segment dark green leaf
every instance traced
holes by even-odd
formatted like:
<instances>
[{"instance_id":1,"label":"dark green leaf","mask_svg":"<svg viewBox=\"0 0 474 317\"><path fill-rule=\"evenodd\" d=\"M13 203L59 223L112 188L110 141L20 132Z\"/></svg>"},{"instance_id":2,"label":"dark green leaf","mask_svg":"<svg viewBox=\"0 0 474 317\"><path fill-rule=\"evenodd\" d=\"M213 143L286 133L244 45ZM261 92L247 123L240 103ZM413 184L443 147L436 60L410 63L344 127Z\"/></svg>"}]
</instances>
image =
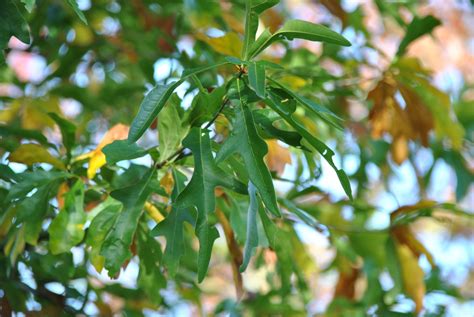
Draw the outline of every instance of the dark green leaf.
<instances>
[{"instance_id":1,"label":"dark green leaf","mask_svg":"<svg viewBox=\"0 0 474 317\"><path fill-rule=\"evenodd\" d=\"M118 200L123 204L123 208L121 212L117 217L111 229L107 235L101 249L100 255L105 256L105 267L108 271L109 276L113 277L118 273L122 264L131 257L130 246L132 242L138 223L143 211L143 207L150 193L148 185L154 173L154 169L150 169L150 171L137 183L125 188L113 191L111 194L112 197Z\"/></svg>"},{"instance_id":2,"label":"dark green leaf","mask_svg":"<svg viewBox=\"0 0 474 317\"><path fill-rule=\"evenodd\" d=\"M188 77L226 64L229 62L224 62L222 63L216 64L195 69L188 70L184 72L181 79L175 82L165 85L157 85L147 94L142 102L138 113L133 121L129 132L128 139L131 142L136 142L144 133L152 123L166 103L176 88L184 82Z\"/></svg>"},{"instance_id":3,"label":"dark green leaf","mask_svg":"<svg viewBox=\"0 0 474 317\"><path fill-rule=\"evenodd\" d=\"M245 99L240 96L240 86L239 89L239 100L233 100L236 106L235 111L236 116L233 125L232 135L225 141L216 158L218 162L223 160L236 151L243 159L250 179L258 190L267 208L276 215L280 215L276 201L275 193L271 176L269 171L263 160L268 151L268 148L265 142L258 134L252 113L247 104ZM237 85L243 85L242 81L237 79Z\"/></svg>"},{"instance_id":4,"label":"dark green leaf","mask_svg":"<svg viewBox=\"0 0 474 317\"><path fill-rule=\"evenodd\" d=\"M405 52L408 46L414 41L420 37L426 34L431 33L433 29L441 24L440 20L430 15L420 18L415 16L410 24L409 24L404 37L400 43L397 53L397 56L402 56Z\"/></svg>"},{"instance_id":5,"label":"dark green leaf","mask_svg":"<svg viewBox=\"0 0 474 317\"><path fill-rule=\"evenodd\" d=\"M246 239L243 256L243 261L240 267L240 272L245 271L247 267L251 257L254 250L258 245L258 241L257 220L258 200L255 186L249 181L248 192L249 192L250 202L247 214L247 224Z\"/></svg>"},{"instance_id":6,"label":"dark green leaf","mask_svg":"<svg viewBox=\"0 0 474 317\"><path fill-rule=\"evenodd\" d=\"M0 3L0 50L6 48L9 41L12 36L16 37L21 41L27 44L31 43L30 42L30 36L27 24L25 20L21 14L17 6L16 1L10 0L2 0Z\"/></svg>"},{"instance_id":7,"label":"dark green leaf","mask_svg":"<svg viewBox=\"0 0 474 317\"><path fill-rule=\"evenodd\" d=\"M49 116L56 122L60 129L62 137L62 141L67 151L69 158L72 149L75 144L75 136L76 128L74 124L55 113L48 113Z\"/></svg>"},{"instance_id":8,"label":"dark green leaf","mask_svg":"<svg viewBox=\"0 0 474 317\"><path fill-rule=\"evenodd\" d=\"M249 62L248 69L249 87L253 90L254 90L258 97L265 98L265 66L260 62Z\"/></svg>"},{"instance_id":9,"label":"dark green leaf","mask_svg":"<svg viewBox=\"0 0 474 317\"><path fill-rule=\"evenodd\" d=\"M77 15L83 23L87 25L87 20L83 13L79 8L77 3L76 0L66 0L67 2Z\"/></svg>"},{"instance_id":10,"label":"dark green leaf","mask_svg":"<svg viewBox=\"0 0 474 317\"><path fill-rule=\"evenodd\" d=\"M117 140L109 144L102 149L102 152L105 154L107 163L109 164L113 164L120 161L125 160L129 160L141 157L147 155L148 151L139 146L135 143L131 143L127 140Z\"/></svg>"},{"instance_id":11,"label":"dark green leaf","mask_svg":"<svg viewBox=\"0 0 474 317\"><path fill-rule=\"evenodd\" d=\"M200 242L200 247L198 263L198 278L201 282L207 271L213 242L218 236L217 230L208 224L208 214L214 212L215 208L215 196L214 191L217 186L229 188L239 192L246 192L241 183L228 176L223 170L218 167L213 158L208 132L194 126L183 142L183 145L192 150L194 158L194 170L192 178L190 182L177 198L174 204L175 208L181 208L191 206L195 206L197 210L198 214L196 226L196 233Z\"/></svg>"},{"instance_id":12,"label":"dark green leaf","mask_svg":"<svg viewBox=\"0 0 474 317\"><path fill-rule=\"evenodd\" d=\"M187 222L195 226L195 218L192 214L190 208L179 208L173 207L167 217L154 228L152 232L153 235L161 235L166 237L166 247L164 252L163 261L167 268L170 276L174 277L179 266L180 260L184 252L184 240L183 233L184 227L184 222ZM172 197L173 201L179 195L184 187L185 176L173 169L173 175L175 186L173 190Z\"/></svg>"},{"instance_id":13,"label":"dark green leaf","mask_svg":"<svg viewBox=\"0 0 474 317\"><path fill-rule=\"evenodd\" d=\"M312 23L307 21L299 20L289 20L284 24L282 28L270 36L270 31L264 31L251 47L250 50L249 58L252 58L256 56L266 48L273 43L285 39L292 40L296 38L300 39L304 39L312 41L319 41L334 44L345 46L351 46L350 42L341 35L322 25Z\"/></svg>"},{"instance_id":14,"label":"dark green leaf","mask_svg":"<svg viewBox=\"0 0 474 317\"><path fill-rule=\"evenodd\" d=\"M337 168L333 160L333 157L335 154L328 146L318 139L312 135L302 126L291 117L291 114L287 114L285 108L282 104L277 95L270 91L270 98L265 99L265 103L271 107L275 111L289 124L307 140L311 146L313 146L325 159L329 164L335 171L343 188L345 192L352 201L353 198L349 179L343 170Z\"/></svg>"}]
</instances>

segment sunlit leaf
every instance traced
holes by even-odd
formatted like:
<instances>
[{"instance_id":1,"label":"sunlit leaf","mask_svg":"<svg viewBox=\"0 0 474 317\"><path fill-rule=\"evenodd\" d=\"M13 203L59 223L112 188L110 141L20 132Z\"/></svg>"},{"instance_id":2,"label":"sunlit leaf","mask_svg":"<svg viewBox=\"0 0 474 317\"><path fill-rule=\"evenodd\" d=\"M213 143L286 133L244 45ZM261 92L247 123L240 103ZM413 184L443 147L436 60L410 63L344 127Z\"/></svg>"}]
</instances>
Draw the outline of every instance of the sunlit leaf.
<instances>
[{"instance_id":1,"label":"sunlit leaf","mask_svg":"<svg viewBox=\"0 0 474 317\"><path fill-rule=\"evenodd\" d=\"M46 163L50 164L59 169L65 169L65 166L63 162L57 158L51 155L45 148L37 144L29 143L20 145L8 158L11 162L16 162L25 164L30 166L36 163Z\"/></svg>"},{"instance_id":2,"label":"sunlit leaf","mask_svg":"<svg viewBox=\"0 0 474 317\"><path fill-rule=\"evenodd\" d=\"M54 219L49 227L48 231L50 235L49 246L52 253L56 254L70 251L71 248L81 242L84 236L84 226L86 219L86 215L84 211L84 186L83 182L79 180L72 187L70 191L66 194L65 201L65 206Z\"/></svg>"}]
</instances>

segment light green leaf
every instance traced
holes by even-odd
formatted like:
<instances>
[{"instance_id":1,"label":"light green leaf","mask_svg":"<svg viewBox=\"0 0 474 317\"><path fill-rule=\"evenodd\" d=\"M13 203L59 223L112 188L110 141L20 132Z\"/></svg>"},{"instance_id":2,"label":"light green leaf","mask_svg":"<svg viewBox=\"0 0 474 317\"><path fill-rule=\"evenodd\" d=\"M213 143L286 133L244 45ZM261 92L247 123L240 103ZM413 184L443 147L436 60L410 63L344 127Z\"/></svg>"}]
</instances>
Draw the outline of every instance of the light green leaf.
<instances>
[{"instance_id":1,"label":"light green leaf","mask_svg":"<svg viewBox=\"0 0 474 317\"><path fill-rule=\"evenodd\" d=\"M143 176L137 183L125 188L113 191L110 195L123 204L123 208L121 212L117 217L111 229L108 233L101 248L100 255L105 256L105 267L108 271L109 276L113 277L119 272L122 264L131 257L130 246L132 244L134 235L140 218L143 212L143 207L151 191L148 185L154 174L154 170L150 169L148 173Z\"/></svg>"},{"instance_id":2,"label":"light green leaf","mask_svg":"<svg viewBox=\"0 0 474 317\"><path fill-rule=\"evenodd\" d=\"M144 156L149 153L148 151L139 146L135 143L131 143L127 140L117 140L105 146L102 150L106 157L107 164L113 164L120 161L125 160L129 160Z\"/></svg>"},{"instance_id":3,"label":"light green leaf","mask_svg":"<svg viewBox=\"0 0 474 317\"><path fill-rule=\"evenodd\" d=\"M260 62L249 62L248 68L248 72L249 86L252 90L254 90L258 97L265 98L265 66Z\"/></svg>"},{"instance_id":4,"label":"light green leaf","mask_svg":"<svg viewBox=\"0 0 474 317\"><path fill-rule=\"evenodd\" d=\"M169 100L158 116L158 126L159 148L160 156L162 159L166 159L176 151L180 146L182 140L185 136L188 130L188 126L183 126L181 118L178 111L178 107L180 107L180 100L178 96L174 95Z\"/></svg>"},{"instance_id":5,"label":"light green leaf","mask_svg":"<svg viewBox=\"0 0 474 317\"><path fill-rule=\"evenodd\" d=\"M101 209L93 219L87 231L86 244L90 247L89 258L92 264L99 273L102 271L104 265L105 259L100 253L101 248L105 239L105 238L115 222L122 209L122 204L112 198L109 198L97 207Z\"/></svg>"},{"instance_id":6,"label":"light green leaf","mask_svg":"<svg viewBox=\"0 0 474 317\"><path fill-rule=\"evenodd\" d=\"M83 13L79 8L78 4L77 4L76 0L66 0L67 2L70 6L75 12L82 22L87 25L88 23L86 18Z\"/></svg>"},{"instance_id":7,"label":"light green leaf","mask_svg":"<svg viewBox=\"0 0 474 317\"><path fill-rule=\"evenodd\" d=\"M225 141L216 158L218 162L223 160L236 151L243 159L251 181L255 186L260 194L265 205L270 211L276 215L280 215L277 204L271 175L263 160L268 151L268 148L265 142L259 135L257 131L252 113L247 104L247 100L241 97L240 85L244 85L239 78L237 81L238 91L238 96L239 100L232 100L235 105L235 119L233 123L233 127L232 135Z\"/></svg>"},{"instance_id":8,"label":"light green leaf","mask_svg":"<svg viewBox=\"0 0 474 317\"><path fill-rule=\"evenodd\" d=\"M60 211L49 227L48 231L50 236L49 245L52 254L57 254L70 251L71 248L81 242L84 236L84 225L87 217L84 211L84 185L82 181L78 180L66 195L64 209Z\"/></svg>"},{"instance_id":9,"label":"light green leaf","mask_svg":"<svg viewBox=\"0 0 474 317\"><path fill-rule=\"evenodd\" d=\"M30 13L31 13L34 7L36 0L21 0L22 3L24 3L25 7L29 14Z\"/></svg>"},{"instance_id":10,"label":"light green leaf","mask_svg":"<svg viewBox=\"0 0 474 317\"><path fill-rule=\"evenodd\" d=\"M257 216L258 204L257 195L255 186L250 182L249 183L248 189L250 200L250 202L247 214L247 227L245 247L244 248L243 261L240 267L240 272L244 272L247 267L254 250L258 245L259 241L258 240L257 221L256 214Z\"/></svg>"},{"instance_id":11,"label":"light green leaf","mask_svg":"<svg viewBox=\"0 0 474 317\"><path fill-rule=\"evenodd\" d=\"M343 188L345 192L352 201L353 198L349 179L343 170L337 168L333 160L333 157L335 154L329 147L317 138L310 134L304 127L294 120L282 104L278 96L272 92L270 92L270 98L265 99L265 103L276 112L289 124L305 139L309 142L309 144L317 150L335 171Z\"/></svg>"},{"instance_id":12,"label":"light green leaf","mask_svg":"<svg viewBox=\"0 0 474 317\"><path fill-rule=\"evenodd\" d=\"M269 36L270 31L262 33L252 46L250 50L249 58L253 58L274 42L285 39L292 40L296 38L323 42L345 46L351 46L350 42L341 35L322 25L312 23L307 21L299 20L289 20L284 24L282 28L277 31L273 35Z\"/></svg>"},{"instance_id":13,"label":"light green leaf","mask_svg":"<svg viewBox=\"0 0 474 317\"><path fill-rule=\"evenodd\" d=\"M405 53L406 49L412 42L416 40L420 37L424 35L432 32L434 28L435 28L441 24L440 20L430 15L420 18L415 16L409 25L407 29L404 37L400 43L396 56L401 56Z\"/></svg>"}]
</instances>

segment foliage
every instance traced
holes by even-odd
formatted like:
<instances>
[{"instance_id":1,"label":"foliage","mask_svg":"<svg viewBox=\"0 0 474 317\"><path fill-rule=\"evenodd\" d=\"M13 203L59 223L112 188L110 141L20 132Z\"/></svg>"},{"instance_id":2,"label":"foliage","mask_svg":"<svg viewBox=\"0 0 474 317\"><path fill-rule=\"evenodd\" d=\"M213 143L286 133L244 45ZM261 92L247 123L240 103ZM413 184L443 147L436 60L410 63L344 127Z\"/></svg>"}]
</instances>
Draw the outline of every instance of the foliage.
<instances>
[{"instance_id":1,"label":"foliage","mask_svg":"<svg viewBox=\"0 0 474 317\"><path fill-rule=\"evenodd\" d=\"M213 314L287 316L312 314L308 304L314 299L315 273L338 272L333 299L324 313L328 316L408 316L432 309L424 304L426 294L440 292L462 301L461 293L438 275L436 260L414 231L414 224L427 218L438 220L438 213L472 222L472 216L458 204L467 194L474 177L465 157L472 138L472 121L456 119L465 108L453 108L450 96L433 85L431 71L408 52L410 45L442 24L435 16L416 16L415 4L408 0L406 7L414 15L410 23L405 23L396 4L375 0L381 15L406 29L393 59L368 88L345 81L362 78L359 67L371 63L353 56L351 42L332 27L296 19L284 18L284 5L275 0L191 1L96 1L85 11L73 0L7 0L0 3L0 44L7 62L20 48L7 44L12 36L29 45L27 51L44 59L49 67L38 81L25 81L14 75L12 62L1 67L1 81L21 92L3 95L0 110L0 204L0 263L1 313L35 311L40 317L85 314L139 316L150 310L173 314L177 302L185 302L208 314L213 280L221 275L227 285L232 277L237 296L222 293L212 307ZM379 166L382 188L389 192L388 181L401 163L414 166L419 184L416 203L391 210L389 224L377 231L369 226L379 208L372 198L367 165ZM456 202L435 201L426 194L436 162L443 160L457 172ZM326 268L318 268L299 230L300 225L325 234L335 255ZM352 28L366 38L366 47L373 47L358 10L347 13L337 1L320 1L347 29ZM351 100L359 100L368 111L367 121L354 122L346 104ZM422 147L432 153L433 161L425 173L418 171L415 160ZM342 163L350 156L357 156L359 168L351 174L344 171ZM251 289L244 283L257 272L263 272L262 287ZM322 43L319 55L294 45L308 41ZM337 196L319 187L322 179L337 183ZM138 271L132 286L118 282L134 268ZM343 72L338 77L321 66L329 60ZM351 147L344 140L351 132L357 143ZM379 281L388 274L392 282L388 288ZM111 296L121 303L117 308L110 303ZM402 311L398 310L407 301L414 304ZM362 133L350 125L362 126ZM362 280L367 288L358 290ZM224 238L227 248L217 241ZM351 218L343 216L350 209Z\"/></svg>"}]
</instances>

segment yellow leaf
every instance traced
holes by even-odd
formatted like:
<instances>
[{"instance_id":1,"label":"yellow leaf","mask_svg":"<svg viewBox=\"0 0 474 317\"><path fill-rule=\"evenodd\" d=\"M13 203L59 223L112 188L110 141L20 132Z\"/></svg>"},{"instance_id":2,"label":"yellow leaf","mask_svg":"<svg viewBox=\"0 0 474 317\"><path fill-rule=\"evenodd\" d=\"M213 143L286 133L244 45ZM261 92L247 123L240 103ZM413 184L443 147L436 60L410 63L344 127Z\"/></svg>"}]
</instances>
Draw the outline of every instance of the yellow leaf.
<instances>
[{"instance_id":1,"label":"yellow leaf","mask_svg":"<svg viewBox=\"0 0 474 317\"><path fill-rule=\"evenodd\" d=\"M164 217L158 209L152 204L148 202L145 202L145 207L144 205L145 210L153 220L154 220L158 223L164 220L165 219Z\"/></svg>"},{"instance_id":2,"label":"yellow leaf","mask_svg":"<svg viewBox=\"0 0 474 317\"><path fill-rule=\"evenodd\" d=\"M106 164L106 159L105 154L101 151L105 146L111 143L116 140L122 140L128 138L129 126L122 124L118 124L114 126L106 133L101 141L98 145L96 149L88 153L81 155L74 160L77 161L81 159L90 158L87 173L87 178L92 179L96 174L97 170Z\"/></svg>"},{"instance_id":3,"label":"yellow leaf","mask_svg":"<svg viewBox=\"0 0 474 317\"><path fill-rule=\"evenodd\" d=\"M212 38L203 33L197 33L196 38L206 43L213 48L213 50L219 53L224 55L235 56L240 56L242 48L242 42L240 38L235 32L229 32L224 35L225 36Z\"/></svg>"},{"instance_id":4,"label":"yellow leaf","mask_svg":"<svg viewBox=\"0 0 474 317\"><path fill-rule=\"evenodd\" d=\"M94 178L96 174L97 170L106 164L106 158L102 151L100 150L95 150L89 161L89 163L87 171L87 177L90 179Z\"/></svg>"},{"instance_id":5,"label":"yellow leaf","mask_svg":"<svg viewBox=\"0 0 474 317\"><path fill-rule=\"evenodd\" d=\"M407 246L403 245L397 245L397 252L401 268L402 278L404 290L407 295L414 300L416 307L415 311L418 313L422 310L423 306L423 299L426 292L426 288L424 282L424 272L420 267L418 263L418 259Z\"/></svg>"},{"instance_id":6,"label":"yellow leaf","mask_svg":"<svg viewBox=\"0 0 474 317\"><path fill-rule=\"evenodd\" d=\"M36 129L40 130L46 127L50 127L54 126L54 121L49 117L48 112L60 113L59 104L59 99L55 97L51 97L46 99L23 99L22 127L26 129Z\"/></svg>"},{"instance_id":7,"label":"yellow leaf","mask_svg":"<svg viewBox=\"0 0 474 317\"><path fill-rule=\"evenodd\" d=\"M9 159L12 162L22 163L30 166L31 165L37 163L47 163L52 165L60 169L65 169L64 163L57 158L53 156L44 148L40 145L31 143L29 144L23 144L18 147L14 152L10 154Z\"/></svg>"},{"instance_id":8,"label":"yellow leaf","mask_svg":"<svg viewBox=\"0 0 474 317\"><path fill-rule=\"evenodd\" d=\"M270 170L275 172L280 176L283 172L286 164L290 164L292 163L289 149L281 146L275 138L271 140L267 140L266 142L268 146L268 152L265 158L267 165Z\"/></svg>"}]
</instances>

